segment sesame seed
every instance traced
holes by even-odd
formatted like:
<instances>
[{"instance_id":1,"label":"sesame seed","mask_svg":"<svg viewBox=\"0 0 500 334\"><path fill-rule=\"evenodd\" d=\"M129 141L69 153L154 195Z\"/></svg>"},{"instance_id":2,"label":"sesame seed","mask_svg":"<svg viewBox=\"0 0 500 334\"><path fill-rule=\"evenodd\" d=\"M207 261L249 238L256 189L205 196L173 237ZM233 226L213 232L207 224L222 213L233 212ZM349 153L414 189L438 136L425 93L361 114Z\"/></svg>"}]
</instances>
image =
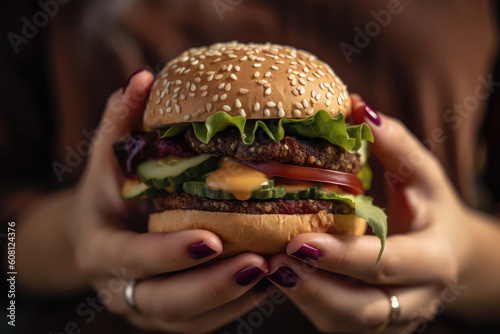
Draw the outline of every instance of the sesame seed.
<instances>
[{"instance_id":1,"label":"sesame seed","mask_svg":"<svg viewBox=\"0 0 500 334\"><path fill-rule=\"evenodd\" d=\"M315 79L311 77L306 78L309 79L307 80L311 82L315 81Z\"/></svg>"},{"instance_id":2,"label":"sesame seed","mask_svg":"<svg viewBox=\"0 0 500 334\"><path fill-rule=\"evenodd\" d=\"M320 87L323 91L325 88L325 87L324 83L320 83Z\"/></svg>"},{"instance_id":3,"label":"sesame seed","mask_svg":"<svg viewBox=\"0 0 500 334\"><path fill-rule=\"evenodd\" d=\"M254 74L254 77L257 78L261 75L260 74L257 70Z\"/></svg>"},{"instance_id":4,"label":"sesame seed","mask_svg":"<svg viewBox=\"0 0 500 334\"><path fill-rule=\"evenodd\" d=\"M222 58L217 58L213 61L211 62L214 63L215 63L220 61L221 59Z\"/></svg>"},{"instance_id":5,"label":"sesame seed","mask_svg":"<svg viewBox=\"0 0 500 334\"><path fill-rule=\"evenodd\" d=\"M200 90L205 91L203 90L207 90L208 86L206 85L204 85L200 87Z\"/></svg>"},{"instance_id":6,"label":"sesame seed","mask_svg":"<svg viewBox=\"0 0 500 334\"><path fill-rule=\"evenodd\" d=\"M190 116L191 115L186 115L182 118L185 120L189 120Z\"/></svg>"},{"instance_id":7,"label":"sesame seed","mask_svg":"<svg viewBox=\"0 0 500 334\"><path fill-rule=\"evenodd\" d=\"M299 94L298 90L294 88L293 90L292 88L292 94L296 96L300 95Z\"/></svg>"},{"instance_id":8,"label":"sesame seed","mask_svg":"<svg viewBox=\"0 0 500 334\"><path fill-rule=\"evenodd\" d=\"M295 65L299 64L295 61L290 62L291 65Z\"/></svg>"},{"instance_id":9,"label":"sesame seed","mask_svg":"<svg viewBox=\"0 0 500 334\"><path fill-rule=\"evenodd\" d=\"M163 99L166 94L166 91L162 91L160 98Z\"/></svg>"},{"instance_id":10,"label":"sesame seed","mask_svg":"<svg viewBox=\"0 0 500 334\"><path fill-rule=\"evenodd\" d=\"M235 66L235 70L238 71L240 71L240 67L239 66Z\"/></svg>"},{"instance_id":11,"label":"sesame seed","mask_svg":"<svg viewBox=\"0 0 500 334\"><path fill-rule=\"evenodd\" d=\"M314 75L314 76L318 78L322 77L317 73L316 72L312 74Z\"/></svg>"},{"instance_id":12,"label":"sesame seed","mask_svg":"<svg viewBox=\"0 0 500 334\"><path fill-rule=\"evenodd\" d=\"M191 83L189 82L187 82L186 87L187 90L189 90Z\"/></svg>"},{"instance_id":13,"label":"sesame seed","mask_svg":"<svg viewBox=\"0 0 500 334\"><path fill-rule=\"evenodd\" d=\"M276 65L272 65L271 68L271 69L275 70L279 70L279 69Z\"/></svg>"},{"instance_id":14,"label":"sesame seed","mask_svg":"<svg viewBox=\"0 0 500 334\"><path fill-rule=\"evenodd\" d=\"M216 80L219 80L224 76L221 74L217 75L215 77Z\"/></svg>"},{"instance_id":15,"label":"sesame seed","mask_svg":"<svg viewBox=\"0 0 500 334\"><path fill-rule=\"evenodd\" d=\"M215 73L215 71L209 71L208 70L207 75L214 75Z\"/></svg>"},{"instance_id":16,"label":"sesame seed","mask_svg":"<svg viewBox=\"0 0 500 334\"><path fill-rule=\"evenodd\" d=\"M180 97L183 101L184 100L186 99L186 96L183 94L181 94Z\"/></svg>"},{"instance_id":17,"label":"sesame seed","mask_svg":"<svg viewBox=\"0 0 500 334\"><path fill-rule=\"evenodd\" d=\"M192 70L190 69L188 69L184 71L185 68L181 69L185 72L183 73L186 74ZM182 71L181 72L182 74Z\"/></svg>"},{"instance_id":18,"label":"sesame seed","mask_svg":"<svg viewBox=\"0 0 500 334\"><path fill-rule=\"evenodd\" d=\"M292 69L290 68L289 69L288 68L286 72L288 73L291 73L292 71Z\"/></svg>"},{"instance_id":19,"label":"sesame seed","mask_svg":"<svg viewBox=\"0 0 500 334\"><path fill-rule=\"evenodd\" d=\"M295 86L297 83L297 79L293 78L295 79L292 79L291 84L293 86Z\"/></svg>"},{"instance_id":20,"label":"sesame seed","mask_svg":"<svg viewBox=\"0 0 500 334\"><path fill-rule=\"evenodd\" d=\"M256 63L252 66L256 68L257 68L261 66L261 64L260 63Z\"/></svg>"},{"instance_id":21,"label":"sesame seed","mask_svg":"<svg viewBox=\"0 0 500 334\"><path fill-rule=\"evenodd\" d=\"M224 105L223 108L223 110L227 112L231 111L231 107L227 105Z\"/></svg>"},{"instance_id":22,"label":"sesame seed","mask_svg":"<svg viewBox=\"0 0 500 334\"><path fill-rule=\"evenodd\" d=\"M282 60L279 60L275 62L278 64L284 64L286 63Z\"/></svg>"},{"instance_id":23,"label":"sesame seed","mask_svg":"<svg viewBox=\"0 0 500 334\"><path fill-rule=\"evenodd\" d=\"M266 60L264 57L257 57L256 59L257 61L261 61L262 62Z\"/></svg>"},{"instance_id":24,"label":"sesame seed","mask_svg":"<svg viewBox=\"0 0 500 334\"><path fill-rule=\"evenodd\" d=\"M178 93L179 92L181 88L179 87L178 87L174 89L174 93Z\"/></svg>"},{"instance_id":25,"label":"sesame seed","mask_svg":"<svg viewBox=\"0 0 500 334\"><path fill-rule=\"evenodd\" d=\"M269 83L265 83L263 86L266 88L270 88L271 86L271 84Z\"/></svg>"},{"instance_id":26,"label":"sesame seed","mask_svg":"<svg viewBox=\"0 0 500 334\"><path fill-rule=\"evenodd\" d=\"M267 88L265 92L266 95L270 95L271 93L271 88Z\"/></svg>"},{"instance_id":27,"label":"sesame seed","mask_svg":"<svg viewBox=\"0 0 500 334\"><path fill-rule=\"evenodd\" d=\"M231 58L236 58L238 57L234 54L229 54L228 57Z\"/></svg>"},{"instance_id":28,"label":"sesame seed","mask_svg":"<svg viewBox=\"0 0 500 334\"><path fill-rule=\"evenodd\" d=\"M305 94L305 90L304 87L300 86L299 87L299 91L301 95Z\"/></svg>"},{"instance_id":29,"label":"sesame seed","mask_svg":"<svg viewBox=\"0 0 500 334\"><path fill-rule=\"evenodd\" d=\"M318 69L317 72L320 76L325 76L325 75L322 71Z\"/></svg>"},{"instance_id":30,"label":"sesame seed","mask_svg":"<svg viewBox=\"0 0 500 334\"><path fill-rule=\"evenodd\" d=\"M308 110L307 113L309 115L311 115L314 111L312 108Z\"/></svg>"},{"instance_id":31,"label":"sesame seed","mask_svg":"<svg viewBox=\"0 0 500 334\"><path fill-rule=\"evenodd\" d=\"M340 96L339 96L337 101L340 106L342 104L342 100Z\"/></svg>"},{"instance_id":32,"label":"sesame seed","mask_svg":"<svg viewBox=\"0 0 500 334\"><path fill-rule=\"evenodd\" d=\"M285 116L285 112L283 108L282 108L280 109L279 110L279 114L278 112L279 117L284 117Z\"/></svg>"},{"instance_id":33,"label":"sesame seed","mask_svg":"<svg viewBox=\"0 0 500 334\"><path fill-rule=\"evenodd\" d=\"M161 115L164 115L164 111L163 108L160 108L159 111Z\"/></svg>"},{"instance_id":34,"label":"sesame seed","mask_svg":"<svg viewBox=\"0 0 500 334\"><path fill-rule=\"evenodd\" d=\"M254 106L254 110L255 112L259 111L260 107L260 106L259 102L256 102Z\"/></svg>"},{"instance_id":35,"label":"sesame seed","mask_svg":"<svg viewBox=\"0 0 500 334\"><path fill-rule=\"evenodd\" d=\"M331 92L327 92L326 97L328 98L326 99L330 99L332 95Z\"/></svg>"},{"instance_id":36,"label":"sesame seed","mask_svg":"<svg viewBox=\"0 0 500 334\"><path fill-rule=\"evenodd\" d=\"M156 96L160 96L160 92L158 89L156 92Z\"/></svg>"},{"instance_id":37,"label":"sesame seed","mask_svg":"<svg viewBox=\"0 0 500 334\"><path fill-rule=\"evenodd\" d=\"M317 94L315 97L316 100L319 100L321 98L321 94Z\"/></svg>"},{"instance_id":38,"label":"sesame seed","mask_svg":"<svg viewBox=\"0 0 500 334\"><path fill-rule=\"evenodd\" d=\"M197 85L193 84L191 86L191 91L195 92L194 91L196 90L196 86Z\"/></svg>"},{"instance_id":39,"label":"sesame seed","mask_svg":"<svg viewBox=\"0 0 500 334\"><path fill-rule=\"evenodd\" d=\"M272 102L268 102L267 105L269 107L276 107L276 104L275 103L271 101Z\"/></svg>"},{"instance_id":40,"label":"sesame seed","mask_svg":"<svg viewBox=\"0 0 500 334\"><path fill-rule=\"evenodd\" d=\"M265 109L264 112L264 113L268 118L270 115L270 110L269 109Z\"/></svg>"},{"instance_id":41,"label":"sesame seed","mask_svg":"<svg viewBox=\"0 0 500 334\"><path fill-rule=\"evenodd\" d=\"M302 104L299 102L298 102L295 104L298 109L303 109L304 108Z\"/></svg>"},{"instance_id":42,"label":"sesame seed","mask_svg":"<svg viewBox=\"0 0 500 334\"><path fill-rule=\"evenodd\" d=\"M199 60L194 60L196 61L191 62L191 65L195 66L196 65L199 63Z\"/></svg>"},{"instance_id":43,"label":"sesame seed","mask_svg":"<svg viewBox=\"0 0 500 334\"><path fill-rule=\"evenodd\" d=\"M204 65L202 64L200 64L199 67L200 70L203 70L204 69Z\"/></svg>"},{"instance_id":44,"label":"sesame seed","mask_svg":"<svg viewBox=\"0 0 500 334\"><path fill-rule=\"evenodd\" d=\"M240 58L240 61L244 61L248 59L248 56L242 56L244 57Z\"/></svg>"},{"instance_id":45,"label":"sesame seed","mask_svg":"<svg viewBox=\"0 0 500 334\"><path fill-rule=\"evenodd\" d=\"M208 83L209 82L213 80L214 76L212 73L211 76L210 74L207 78Z\"/></svg>"},{"instance_id":46,"label":"sesame seed","mask_svg":"<svg viewBox=\"0 0 500 334\"><path fill-rule=\"evenodd\" d=\"M173 104L178 103L178 100L176 98L172 98L172 102ZM177 93L176 95L178 95ZM174 97L176 97L175 95Z\"/></svg>"},{"instance_id":47,"label":"sesame seed","mask_svg":"<svg viewBox=\"0 0 500 334\"><path fill-rule=\"evenodd\" d=\"M242 106L242 105L239 99L236 99L235 104L237 108L241 108Z\"/></svg>"},{"instance_id":48,"label":"sesame seed","mask_svg":"<svg viewBox=\"0 0 500 334\"><path fill-rule=\"evenodd\" d=\"M331 100L327 100L326 102L326 106L330 106L331 102Z\"/></svg>"},{"instance_id":49,"label":"sesame seed","mask_svg":"<svg viewBox=\"0 0 500 334\"><path fill-rule=\"evenodd\" d=\"M206 108L208 112L210 112L212 107L212 104L208 103L207 102Z\"/></svg>"},{"instance_id":50,"label":"sesame seed","mask_svg":"<svg viewBox=\"0 0 500 334\"><path fill-rule=\"evenodd\" d=\"M302 70L306 73L310 72L309 71L308 67L306 67Z\"/></svg>"},{"instance_id":51,"label":"sesame seed","mask_svg":"<svg viewBox=\"0 0 500 334\"><path fill-rule=\"evenodd\" d=\"M203 91L203 94L202 92L201 97L206 97L208 93L208 91Z\"/></svg>"},{"instance_id":52,"label":"sesame seed","mask_svg":"<svg viewBox=\"0 0 500 334\"><path fill-rule=\"evenodd\" d=\"M171 102L170 98L169 100L166 101L165 106L168 107L169 107L169 106Z\"/></svg>"},{"instance_id":53,"label":"sesame seed","mask_svg":"<svg viewBox=\"0 0 500 334\"><path fill-rule=\"evenodd\" d=\"M299 82L303 85L307 85L307 83L303 78L299 78Z\"/></svg>"},{"instance_id":54,"label":"sesame seed","mask_svg":"<svg viewBox=\"0 0 500 334\"><path fill-rule=\"evenodd\" d=\"M301 111L297 109L296 108L293 112L294 116L298 117L301 116Z\"/></svg>"},{"instance_id":55,"label":"sesame seed","mask_svg":"<svg viewBox=\"0 0 500 334\"><path fill-rule=\"evenodd\" d=\"M182 83L181 80L176 80L175 83L176 85L180 85Z\"/></svg>"},{"instance_id":56,"label":"sesame seed","mask_svg":"<svg viewBox=\"0 0 500 334\"><path fill-rule=\"evenodd\" d=\"M223 70L223 71L227 69L227 65L223 65L221 69Z\"/></svg>"},{"instance_id":57,"label":"sesame seed","mask_svg":"<svg viewBox=\"0 0 500 334\"><path fill-rule=\"evenodd\" d=\"M315 97L316 93L316 91L314 90L312 90L311 95L311 97Z\"/></svg>"},{"instance_id":58,"label":"sesame seed","mask_svg":"<svg viewBox=\"0 0 500 334\"><path fill-rule=\"evenodd\" d=\"M195 97L197 95L194 93L189 93L190 98L191 97Z\"/></svg>"},{"instance_id":59,"label":"sesame seed","mask_svg":"<svg viewBox=\"0 0 500 334\"><path fill-rule=\"evenodd\" d=\"M226 91L229 91L231 88L231 83L228 83L225 88Z\"/></svg>"},{"instance_id":60,"label":"sesame seed","mask_svg":"<svg viewBox=\"0 0 500 334\"><path fill-rule=\"evenodd\" d=\"M220 100L222 101L226 100L227 96L227 94L224 94L220 96Z\"/></svg>"},{"instance_id":61,"label":"sesame seed","mask_svg":"<svg viewBox=\"0 0 500 334\"><path fill-rule=\"evenodd\" d=\"M246 113L244 109L241 109L240 112L241 116L246 117Z\"/></svg>"},{"instance_id":62,"label":"sesame seed","mask_svg":"<svg viewBox=\"0 0 500 334\"><path fill-rule=\"evenodd\" d=\"M189 56L186 56L182 58L181 61L181 62L185 62L189 60Z\"/></svg>"},{"instance_id":63,"label":"sesame seed","mask_svg":"<svg viewBox=\"0 0 500 334\"><path fill-rule=\"evenodd\" d=\"M172 111L172 107L168 107L166 110L168 114L169 113Z\"/></svg>"},{"instance_id":64,"label":"sesame seed","mask_svg":"<svg viewBox=\"0 0 500 334\"><path fill-rule=\"evenodd\" d=\"M271 72L268 71L265 75L266 78L270 77L272 75Z\"/></svg>"},{"instance_id":65,"label":"sesame seed","mask_svg":"<svg viewBox=\"0 0 500 334\"><path fill-rule=\"evenodd\" d=\"M288 77L289 80L291 80L295 78L295 75L294 74L290 74Z\"/></svg>"},{"instance_id":66,"label":"sesame seed","mask_svg":"<svg viewBox=\"0 0 500 334\"><path fill-rule=\"evenodd\" d=\"M227 83L221 83L220 85L219 83L218 89L224 89L224 88L226 84Z\"/></svg>"},{"instance_id":67,"label":"sesame seed","mask_svg":"<svg viewBox=\"0 0 500 334\"><path fill-rule=\"evenodd\" d=\"M180 113L181 109L180 109L179 105L175 105L175 109L177 113Z\"/></svg>"},{"instance_id":68,"label":"sesame seed","mask_svg":"<svg viewBox=\"0 0 500 334\"><path fill-rule=\"evenodd\" d=\"M299 75L298 73L299 77L304 78L307 76L303 73L299 73Z\"/></svg>"},{"instance_id":69,"label":"sesame seed","mask_svg":"<svg viewBox=\"0 0 500 334\"><path fill-rule=\"evenodd\" d=\"M218 95L217 94L213 96L212 99L213 102L217 102L218 98Z\"/></svg>"},{"instance_id":70,"label":"sesame seed","mask_svg":"<svg viewBox=\"0 0 500 334\"><path fill-rule=\"evenodd\" d=\"M242 94L247 94L249 91L250 90L242 88L238 91Z\"/></svg>"},{"instance_id":71,"label":"sesame seed","mask_svg":"<svg viewBox=\"0 0 500 334\"><path fill-rule=\"evenodd\" d=\"M231 72L231 70L233 66L232 64L229 64L227 68L228 73L230 70Z\"/></svg>"},{"instance_id":72,"label":"sesame seed","mask_svg":"<svg viewBox=\"0 0 500 334\"><path fill-rule=\"evenodd\" d=\"M283 106L282 102L278 102L278 105L277 105L280 110Z\"/></svg>"},{"instance_id":73,"label":"sesame seed","mask_svg":"<svg viewBox=\"0 0 500 334\"><path fill-rule=\"evenodd\" d=\"M309 107L309 105L306 99L303 99L302 103L305 108Z\"/></svg>"}]
</instances>

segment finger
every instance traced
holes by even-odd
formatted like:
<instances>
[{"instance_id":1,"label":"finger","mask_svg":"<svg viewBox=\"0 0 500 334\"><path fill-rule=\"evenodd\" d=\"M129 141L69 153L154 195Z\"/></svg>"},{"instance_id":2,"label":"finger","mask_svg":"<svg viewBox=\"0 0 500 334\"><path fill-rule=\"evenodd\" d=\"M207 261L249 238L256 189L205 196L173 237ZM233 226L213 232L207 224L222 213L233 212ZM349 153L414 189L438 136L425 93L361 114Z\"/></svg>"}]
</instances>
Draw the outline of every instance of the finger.
<instances>
[{"instance_id":1,"label":"finger","mask_svg":"<svg viewBox=\"0 0 500 334\"><path fill-rule=\"evenodd\" d=\"M267 263L260 255L245 253L207 267L192 270L168 277L160 277L145 280L136 285L136 303L143 313L153 316L167 322L174 322L185 321L225 304L243 295L268 271Z\"/></svg>"},{"instance_id":2,"label":"finger","mask_svg":"<svg viewBox=\"0 0 500 334\"><path fill-rule=\"evenodd\" d=\"M409 320L414 321L422 318L423 314L418 314L419 308L429 305L439 292L439 288L435 287L423 286L407 288L391 288L385 291L373 286L362 284L339 277L314 267L309 266L280 253L269 260L269 276L276 287L282 290L312 322L321 332L336 332L340 331L351 332L372 331L387 319L390 313L389 295L396 295L401 306L397 327L407 327ZM275 274L284 270L279 268L289 268L296 277L296 283L293 287L281 285L280 276Z\"/></svg>"},{"instance_id":3,"label":"finger","mask_svg":"<svg viewBox=\"0 0 500 334\"><path fill-rule=\"evenodd\" d=\"M448 258L443 252L442 246L431 241L426 235L428 231L414 232L411 237L404 235L395 235L387 238L384 253L377 264L377 259L380 248L380 240L374 236L356 236L336 235L320 233L310 233L298 235L290 241L287 247L287 254L301 260L315 267L331 272L345 275L359 279L369 283L386 285L397 284L416 284L445 279L454 277L456 269L451 262L443 260Z\"/></svg>"},{"instance_id":4,"label":"finger","mask_svg":"<svg viewBox=\"0 0 500 334\"><path fill-rule=\"evenodd\" d=\"M374 155L379 159L386 169L385 178L389 185L393 189L402 184L406 184L410 183L416 179L426 180L430 184L437 182L442 182L443 178L440 165L435 158L404 125L400 121L376 112L372 109L358 96L354 94L351 95L352 101L352 115L354 121L359 123L364 122L368 124L375 138L374 142L370 147Z\"/></svg>"},{"instance_id":5,"label":"finger","mask_svg":"<svg viewBox=\"0 0 500 334\"><path fill-rule=\"evenodd\" d=\"M100 274L104 273L109 274L112 269L116 271L125 273L128 278L144 278L159 274L172 272L192 267L216 257L221 253L223 248L221 240L214 233L203 230L190 230L167 233L139 233L118 230L114 228L105 228L90 241L91 254L83 254L84 258L93 258L98 264L89 263L88 269L92 275L98 270ZM84 272L86 267L82 265Z\"/></svg>"}]
</instances>

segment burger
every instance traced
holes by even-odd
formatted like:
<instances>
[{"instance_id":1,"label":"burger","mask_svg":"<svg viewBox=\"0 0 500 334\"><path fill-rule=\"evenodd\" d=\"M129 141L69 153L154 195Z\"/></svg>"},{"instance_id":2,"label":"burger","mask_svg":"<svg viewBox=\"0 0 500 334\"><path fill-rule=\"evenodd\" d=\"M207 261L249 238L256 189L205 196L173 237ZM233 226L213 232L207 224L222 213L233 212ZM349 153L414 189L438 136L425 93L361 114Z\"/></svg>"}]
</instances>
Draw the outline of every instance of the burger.
<instances>
[{"instance_id":1,"label":"burger","mask_svg":"<svg viewBox=\"0 0 500 334\"><path fill-rule=\"evenodd\" d=\"M351 101L345 85L329 66L310 53L287 46L271 44L245 44L231 42L190 49L168 63L157 75L144 111L144 131L136 131L114 144L115 155L126 177L122 192L123 199L146 198L151 202L148 232L168 232L189 229L203 229L212 231L220 237L224 246L222 258L247 251L265 255L283 252L291 238L301 233L314 232L357 235L364 235L367 223L380 239L382 252L387 229L385 212L371 203L372 199L363 193L369 185L371 174L366 163L366 141L374 141L367 124L355 125L345 124L351 112Z\"/></svg>"}]
</instances>

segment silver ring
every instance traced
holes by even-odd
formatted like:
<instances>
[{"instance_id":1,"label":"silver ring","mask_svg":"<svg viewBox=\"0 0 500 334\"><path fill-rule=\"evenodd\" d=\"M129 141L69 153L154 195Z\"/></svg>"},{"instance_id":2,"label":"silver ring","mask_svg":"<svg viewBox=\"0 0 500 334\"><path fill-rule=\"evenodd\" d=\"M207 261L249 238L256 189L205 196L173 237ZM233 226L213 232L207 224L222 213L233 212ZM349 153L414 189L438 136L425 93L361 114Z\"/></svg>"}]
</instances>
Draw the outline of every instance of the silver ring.
<instances>
[{"instance_id":1,"label":"silver ring","mask_svg":"<svg viewBox=\"0 0 500 334\"><path fill-rule=\"evenodd\" d=\"M124 293L125 300L128 306L134 311L138 313L141 313L136 303L134 295L135 289L135 288L137 281L136 279L131 279L127 284L125 288Z\"/></svg>"},{"instance_id":2,"label":"silver ring","mask_svg":"<svg viewBox=\"0 0 500 334\"><path fill-rule=\"evenodd\" d=\"M400 312L400 305L398 299L395 295L390 296L389 294L390 310L390 312L388 318L381 324L375 329L374 333L380 333L386 329L387 327L398 319Z\"/></svg>"}]
</instances>

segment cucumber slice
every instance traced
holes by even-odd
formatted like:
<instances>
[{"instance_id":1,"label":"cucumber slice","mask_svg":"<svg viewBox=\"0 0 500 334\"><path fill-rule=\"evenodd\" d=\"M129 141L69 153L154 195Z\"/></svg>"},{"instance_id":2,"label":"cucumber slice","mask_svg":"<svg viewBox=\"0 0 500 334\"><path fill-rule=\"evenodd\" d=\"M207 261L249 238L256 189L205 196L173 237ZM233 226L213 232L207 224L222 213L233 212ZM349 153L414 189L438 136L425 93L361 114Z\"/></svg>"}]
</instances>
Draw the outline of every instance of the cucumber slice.
<instances>
[{"instance_id":1,"label":"cucumber slice","mask_svg":"<svg viewBox=\"0 0 500 334\"><path fill-rule=\"evenodd\" d=\"M205 174L217 168L219 159L209 154L203 154L192 158L181 158L170 156L166 158L158 160L151 160L141 163L137 168L137 172L141 180L147 185L162 188L172 185L182 184L183 182L200 179Z\"/></svg>"},{"instance_id":2,"label":"cucumber slice","mask_svg":"<svg viewBox=\"0 0 500 334\"><path fill-rule=\"evenodd\" d=\"M231 193L224 191L220 190L216 190L209 187L203 182L190 181L183 183L182 187L183 191L192 195L196 195L213 199L222 200L234 200L235 198ZM264 199L281 198L286 194L286 190L282 187L274 187L272 188L267 188L258 190L252 193L251 197L257 199L266 200Z\"/></svg>"},{"instance_id":3,"label":"cucumber slice","mask_svg":"<svg viewBox=\"0 0 500 334\"><path fill-rule=\"evenodd\" d=\"M320 189L320 185L319 184L314 187L295 192L290 193L286 193L285 198L286 199L291 199L295 200L302 199L318 199L319 194L318 191L319 187Z\"/></svg>"},{"instance_id":4,"label":"cucumber slice","mask_svg":"<svg viewBox=\"0 0 500 334\"><path fill-rule=\"evenodd\" d=\"M155 192L157 190L149 186L138 180L133 180L127 179L124 184L122 188L121 194L121 198L127 200L137 198L143 196L147 196Z\"/></svg>"}]
</instances>

